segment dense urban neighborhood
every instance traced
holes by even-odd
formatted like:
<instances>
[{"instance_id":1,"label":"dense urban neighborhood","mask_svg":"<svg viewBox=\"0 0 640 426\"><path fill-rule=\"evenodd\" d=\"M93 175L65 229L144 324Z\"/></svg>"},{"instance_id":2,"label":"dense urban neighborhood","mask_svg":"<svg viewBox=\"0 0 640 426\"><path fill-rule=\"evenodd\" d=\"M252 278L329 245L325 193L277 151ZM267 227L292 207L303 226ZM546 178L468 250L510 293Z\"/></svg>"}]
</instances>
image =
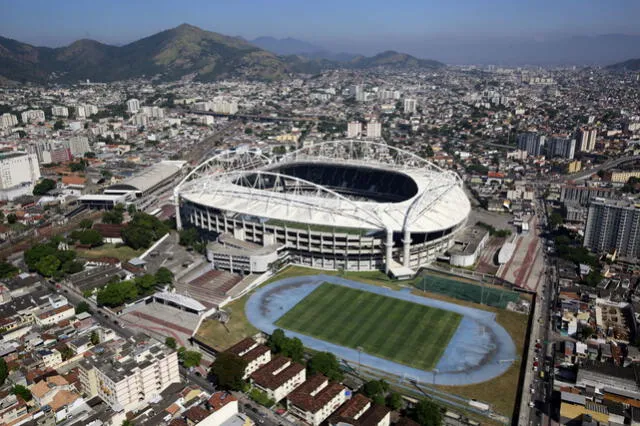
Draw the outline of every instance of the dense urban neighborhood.
<instances>
[{"instance_id":1,"label":"dense urban neighborhood","mask_svg":"<svg viewBox=\"0 0 640 426\"><path fill-rule=\"evenodd\" d=\"M626 70L570 67L447 66L398 54L361 59L357 66L290 64L275 76L258 75L246 63L257 47L238 60L243 74L165 74L156 66L148 76L110 74L103 79L44 80L0 81L0 425L166 425L173 426L308 425L640 425L640 74ZM171 37L207 33L196 28L180 26Z\"/></svg>"}]
</instances>

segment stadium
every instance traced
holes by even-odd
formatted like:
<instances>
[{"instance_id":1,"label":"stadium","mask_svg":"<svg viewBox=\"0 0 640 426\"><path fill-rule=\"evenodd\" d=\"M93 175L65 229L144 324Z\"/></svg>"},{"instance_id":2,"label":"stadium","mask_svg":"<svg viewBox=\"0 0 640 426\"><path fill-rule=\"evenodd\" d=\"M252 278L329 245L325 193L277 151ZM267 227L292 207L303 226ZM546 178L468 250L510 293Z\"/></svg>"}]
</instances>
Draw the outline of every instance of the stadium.
<instances>
[{"instance_id":1,"label":"stadium","mask_svg":"<svg viewBox=\"0 0 640 426\"><path fill-rule=\"evenodd\" d=\"M258 249L273 248L280 260L315 268L365 271L382 269L396 276L406 274L433 260L453 244L453 237L466 223L470 210L470 203L462 188L462 181L456 173L444 170L412 153L380 143L350 140L342 140L321 143L300 149L276 159L271 159L252 151L221 153L209 159L191 171L175 189L178 227L194 226L214 240L224 234Z\"/></svg>"}]
</instances>

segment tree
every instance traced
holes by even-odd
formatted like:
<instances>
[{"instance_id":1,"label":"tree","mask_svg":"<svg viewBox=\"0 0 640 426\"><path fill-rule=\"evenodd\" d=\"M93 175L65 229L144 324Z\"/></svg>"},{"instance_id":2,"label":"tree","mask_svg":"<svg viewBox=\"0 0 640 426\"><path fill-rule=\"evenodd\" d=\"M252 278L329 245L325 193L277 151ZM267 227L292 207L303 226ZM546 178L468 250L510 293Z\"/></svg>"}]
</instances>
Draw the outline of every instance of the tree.
<instances>
[{"instance_id":1,"label":"tree","mask_svg":"<svg viewBox=\"0 0 640 426\"><path fill-rule=\"evenodd\" d=\"M91 229L93 225L93 221L90 219L82 219L79 223L79 227L82 229Z\"/></svg>"},{"instance_id":2,"label":"tree","mask_svg":"<svg viewBox=\"0 0 640 426\"><path fill-rule=\"evenodd\" d=\"M310 374L322 374L334 381L340 381L344 378L338 361L334 354L327 352L316 352L309 361L308 368Z\"/></svg>"},{"instance_id":3,"label":"tree","mask_svg":"<svg viewBox=\"0 0 640 426\"><path fill-rule=\"evenodd\" d=\"M423 426L439 426L442 422L442 414L438 405L428 400L424 399L419 401L413 409L409 413L411 418Z\"/></svg>"},{"instance_id":4,"label":"tree","mask_svg":"<svg viewBox=\"0 0 640 426\"><path fill-rule=\"evenodd\" d=\"M202 358L202 354L200 352L196 351L185 351L182 360L183 365L185 368L189 368L197 366L200 364Z\"/></svg>"},{"instance_id":5,"label":"tree","mask_svg":"<svg viewBox=\"0 0 640 426\"><path fill-rule=\"evenodd\" d=\"M386 400L386 404L391 410L396 411L400 410L404 406L402 398L400 394L396 392L391 392L388 396Z\"/></svg>"},{"instance_id":6,"label":"tree","mask_svg":"<svg viewBox=\"0 0 640 426\"><path fill-rule=\"evenodd\" d=\"M90 313L90 306L87 302L83 301L77 305L75 309L75 313L76 315L85 312Z\"/></svg>"},{"instance_id":7,"label":"tree","mask_svg":"<svg viewBox=\"0 0 640 426\"><path fill-rule=\"evenodd\" d=\"M63 121L61 120L57 120L54 124L53 129L56 130L60 130L64 129L65 126Z\"/></svg>"},{"instance_id":8,"label":"tree","mask_svg":"<svg viewBox=\"0 0 640 426\"><path fill-rule=\"evenodd\" d=\"M73 351L69 346L65 344L59 350L61 354L62 360L65 361L70 359L74 356L74 352Z\"/></svg>"},{"instance_id":9,"label":"tree","mask_svg":"<svg viewBox=\"0 0 640 426\"><path fill-rule=\"evenodd\" d=\"M151 274L146 274L141 277L135 278L134 282L138 289L139 293L144 294L149 293L153 291L157 282L155 276Z\"/></svg>"},{"instance_id":10,"label":"tree","mask_svg":"<svg viewBox=\"0 0 640 426\"><path fill-rule=\"evenodd\" d=\"M11 278L15 276L19 273L19 269L13 265L9 263L5 262L0 262L0 278L4 279Z\"/></svg>"},{"instance_id":11,"label":"tree","mask_svg":"<svg viewBox=\"0 0 640 426\"><path fill-rule=\"evenodd\" d=\"M177 343L175 338L173 337L166 337L165 341L165 345L174 350L177 348Z\"/></svg>"},{"instance_id":12,"label":"tree","mask_svg":"<svg viewBox=\"0 0 640 426\"><path fill-rule=\"evenodd\" d=\"M125 243L132 248L136 249L143 248L148 248L152 243L160 238L168 232L170 228L156 217L145 213L138 212L134 216L129 225L120 232Z\"/></svg>"},{"instance_id":13,"label":"tree","mask_svg":"<svg viewBox=\"0 0 640 426\"><path fill-rule=\"evenodd\" d=\"M247 364L246 361L234 354L226 352L221 352L217 357L211 368L210 373L212 376L216 377L218 386L223 389L237 391L242 390L244 383L243 378Z\"/></svg>"},{"instance_id":14,"label":"tree","mask_svg":"<svg viewBox=\"0 0 640 426\"><path fill-rule=\"evenodd\" d=\"M192 246L198 239L198 231L194 228L187 228L189 229L184 229L179 232L179 244L183 246Z\"/></svg>"},{"instance_id":15,"label":"tree","mask_svg":"<svg viewBox=\"0 0 640 426\"><path fill-rule=\"evenodd\" d=\"M97 231L93 229L86 229L84 230L78 230L74 231L70 234L70 238L79 242L84 245L97 246L103 244L103 238L101 234Z\"/></svg>"},{"instance_id":16,"label":"tree","mask_svg":"<svg viewBox=\"0 0 640 426\"><path fill-rule=\"evenodd\" d=\"M133 216L136 212L137 210L135 205L134 204L130 204L127 206L127 210L129 214L129 215Z\"/></svg>"},{"instance_id":17,"label":"tree","mask_svg":"<svg viewBox=\"0 0 640 426\"><path fill-rule=\"evenodd\" d=\"M562 225L563 221L562 215L561 214L557 212L553 212L550 216L549 218L549 222L552 227L554 229L561 225Z\"/></svg>"},{"instance_id":18,"label":"tree","mask_svg":"<svg viewBox=\"0 0 640 426\"><path fill-rule=\"evenodd\" d=\"M10 224L14 224L17 222L17 218L16 214L12 213L11 212L8 216L7 214L7 222Z\"/></svg>"},{"instance_id":19,"label":"tree","mask_svg":"<svg viewBox=\"0 0 640 426\"><path fill-rule=\"evenodd\" d=\"M365 395L371 398L377 395L384 395L388 391L389 387L388 383L384 380L372 380L368 382L363 386L363 391Z\"/></svg>"},{"instance_id":20,"label":"tree","mask_svg":"<svg viewBox=\"0 0 640 426\"><path fill-rule=\"evenodd\" d=\"M164 267L160 267L157 271L155 275L156 282L160 284L169 284L173 283L174 276L173 274L168 268Z\"/></svg>"},{"instance_id":21,"label":"tree","mask_svg":"<svg viewBox=\"0 0 640 426\"><path fill-rule=\"evenodd\" d=\"M69 166L70 171L75 172L82 172L86 170L87 162L86 160L82 159L81 159L77 162L71 163Z\"/></svg>"},{"instance_id":22,"label":"tree","mask_svg":"<svg viewBox=\"0 0 640 426\"><path fill-rule=\"evenodd\" d=\"M109 211L105 211L102 216L102 222L109 224L121 224L124 219L124 206L121 204L117 204L113 209Z\"/></svg>"},{"instance_id":23,"label":"tree","mask_svg":"<svg viewBox=\"0 0 640 426\"><path fill-rule=\"evenodd\" d=\"M9 372L8 367L4 358L0 357L0 386L2 386L6 380L9 374Z\"/></svg>"},{"instance_id":24,"label":"tree","mask_svg":"<svg viewBox=\"0 0 640 426\"><path fill-rule=\"evenodd\" d=\"M53 276L59 268L61 264L60 260L54 255L49 255L44 257L37 262L35 266L36 271L40 273L40 274L44 276L49 277Z\"/></svg>"},{"instance_id":25,"label":"tree","mask_svg":"<svg viewBox=\"0 0 640 426\"><path fill-rule=\"evenodd\" d=\"M135 300L138 296L138 290L134 281L123 281L121 282L114 282L109 284L99 291L97 295L97 300L98 304L110 307L116 307L122 305L123 303Z\"/></svg>"},{"instance_id":26,"label":"tree","mask_svg":"<svg viewBox=\"0 0 640 426\"><path fill-rule=\"evenodd\" d=\"M92 344L94 346L100 343L100 339L98 334L97 331L93 330L90 336L90 340Z\"/></svg>"},{"instance_id":27,"label":"tree","mask_svg":"<svg viewBox=\"0 0 640 426\"><path fill-rule=\"evenodd\" d=\"M54 180L48 179L43 179L35 185L33 191L33 195L39 196L44 195L48 192L56 187L56 183Z\"/></svg>"},{"instance_id":28,"label":"tree","mask_svg":"<svg viewBox=\"0 0 640 426\"><path fill-rule=\"evenodd\" d=\"M11 389L11 393L19 397L25 401L26 402L30 401L32 399L32 395L30 390L24 386L17 384Z\"/></svg>"}]
</instances>

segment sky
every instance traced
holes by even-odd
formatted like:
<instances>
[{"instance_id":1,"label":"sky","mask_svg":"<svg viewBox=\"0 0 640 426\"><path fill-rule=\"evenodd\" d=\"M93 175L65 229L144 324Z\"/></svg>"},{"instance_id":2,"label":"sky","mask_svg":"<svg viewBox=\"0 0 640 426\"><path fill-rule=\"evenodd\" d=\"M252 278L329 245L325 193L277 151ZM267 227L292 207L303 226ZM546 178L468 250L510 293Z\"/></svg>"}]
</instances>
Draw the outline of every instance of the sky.
<instances>
[{"instance_id":1,"label":"sky","mask_svg":"<svg viewBox=\"0 0 640 426\"><path fill-rule=\"evenodd\" d=\"M0 35L40 46L65 46L78 39L87 38L109 44L122 45L184 23L231 36L241 36L250 40L260 36L291 37L306 41L329 51L371 55L387 50L396 50L449 63L538 64L604 64L632 57L640 57L640 0L365 0L132 0L0 0ZM552 43L578 36L592 37L611 34L637 36L636 38L599 40L583 39L559 45Z\"/></svg>"},{"instance_id":2,"label":"sky","mask_svg":"<svg viewBox=\"0 0 640 426\"><path fill-rule=\"evenodd\" d=\"M387 41L460 39L530 38L541 39L560 36L605 34L610 33L640 34L640 0L451 0L441 1L419 0L325 0L321 1L307 0L146 0L61 0L0 0L0 35L37 45L62 46L80 38L89 38L112 44L123 44L185 22L209 30L229 35L239 35L249 39L259 36L292 37L325 45L354 46Z\"/></svg>"}]
</instances>

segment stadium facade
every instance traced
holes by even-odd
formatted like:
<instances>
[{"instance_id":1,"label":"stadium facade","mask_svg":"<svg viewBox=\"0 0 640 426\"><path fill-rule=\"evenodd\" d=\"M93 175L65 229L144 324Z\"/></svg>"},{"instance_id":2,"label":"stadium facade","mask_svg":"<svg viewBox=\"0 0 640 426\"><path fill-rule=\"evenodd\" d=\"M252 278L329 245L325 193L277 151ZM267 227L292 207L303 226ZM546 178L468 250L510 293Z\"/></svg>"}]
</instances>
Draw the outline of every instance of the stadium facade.
<instances>
[{"instance_id":1,"label":"stadium facade","mask_svg":"<svg viewBox=\"0 0 640 426\"><path fill-rule=\"evenodd\" d=\"M209 159L193 170L175 189L178 227L194 226L215 240L221 234L264 247L278 247L279 256L291 263L325 269L368 270L384 269L387 273L400 270L415 269L433 260L452 245L454 235L465 226L471 208L459 175L445 170L409 152L380 143L350 140L341 140L321 143L301 149L277 159L269 159L255 152L225 152Z\"/></svg>"}]
</instances>

